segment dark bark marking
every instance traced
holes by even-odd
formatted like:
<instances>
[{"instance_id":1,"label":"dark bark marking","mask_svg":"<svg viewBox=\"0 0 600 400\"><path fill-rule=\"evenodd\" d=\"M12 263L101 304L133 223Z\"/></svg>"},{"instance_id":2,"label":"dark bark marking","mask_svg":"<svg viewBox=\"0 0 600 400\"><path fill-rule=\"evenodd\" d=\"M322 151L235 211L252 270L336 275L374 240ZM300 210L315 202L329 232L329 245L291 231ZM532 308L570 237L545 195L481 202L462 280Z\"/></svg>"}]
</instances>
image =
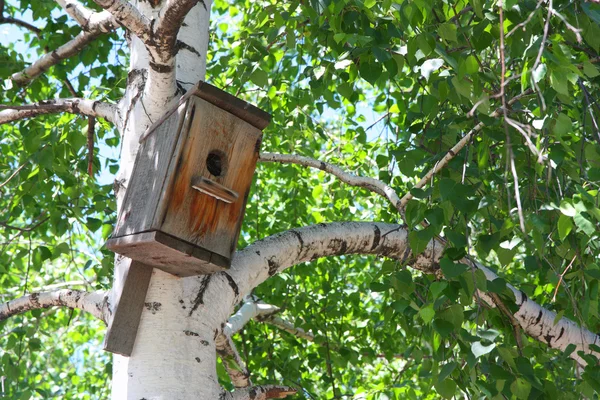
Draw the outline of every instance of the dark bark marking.
<instances>
[{"instance_id":1,"label":"dark bark marking","mask_svg":"<svg viewBox=\"0 0 600 400\"><path fill-rule=\"evenodd\" d=\"M217 337L219 332L218 329L215 329L214 331L214 335L213 340L216 340Z\"/></svg>"},{"instance_id":2,"label":"dark bark marking","mask_svg":"<svg viewBox=\"0 0 600 400\"><path fill-rule=\"evenodd\" d=\"M560 339L563 335L565 331L564 327L561 327L561 329L560 333L556 339L556 341L560 340Z\"/></svg>"},{"instance_id":3,"label":"dark bark marking","mask_svg":"<svg viewBox=\"0 0 600 400\"><path fill-rule=\"evenodd\" d=\"M346 254L347 249L348 245L346 240L336 238L336 239L331 240L328 245L328 248L332 250L334 255L341 255Z\"/></svg>"},{"instance_id":4,"label":"dark bark marking","mask_svg":"<svg viewBox=\"0 0 600 400\"><path fill-rule=\"evenodd\" d=\"M225 276L236 297L236 299L239 295L239 289L237 284L234 280L228 273L224 272L221 273L225 275Z\"/></svg>"},{"instance_id":5,"label":"dark bark marking","mask_svg":"<svg viewBox=\"0 0 600 400\"><path fill-rule=\"evenodd\" d=\"M196 297L193 302L193 306L189 313L189 317L190 316L192 315L194 311L196 311L199 306L203 304L203 297L208 285L211 278L211 275L207 275L203 277L197 294Z\"/></svg>"},{"instance_id":6,"label":"dark bark marking","mask_svg":"<svg viewBox=\"0 0 600 400\"><path fill-rule=\"evenodd\" d=\"M373 242L371 247L371 251L378 247L379 244L381 239L381 232L378 226L376 224L374 227L374 237Z\"/></svg>"},{"instance_id":7,"label":"dark bark marking","mask_svg":"<svg viewBox=\"0 0 600 400\"><path fill-rule=\"evenodd\" d=\"M150 68L151 68L155 71L161 73L171 73L173 70L173 66L163 65L150 61L149 64Z\"/></svg>"},{"instance_id":8,"label":"dark bark marking","mask_svg":"<svg viewBox=\"0 0 600 400\"><path fill-rule=\"evenodd\" d=\"M205 0L199 0L199 3L201 3L205 10L208 11L207 7L204 1Z\"/></svg>"},{"instance_id":9,"label":"dark bark marking","mask_svg":"<svg viewBox=\"0 0 600 400\"><path fill-rule=\"evenodd\" d=\"M199 357L195 357L195 359L197 363L201 363L201 359Z\"/></svg>"},{"instance_id":10,"label":"dark bark marking","mask_svg":"<svg viewBox=\"0 0 600 400\"><path fill-rule=\"evenodd\" d=\"M200 343L204 346L209 346L209 342L206 340L201 340Z\"/></svg>"},{"instance_id":11,"label":"dark bark marking","mask_svg":"<svg viewBox=\"0 0 600 400\"><path fill-rule=\"evenodd\" d=\"M161 303L157 302L147 302L146 301L145 306L152 314L156 314L161 309L162 305Z\"/></svg>"},{"instance_id":12,"label":"dark bark marking","mask_svg":"<svg viewBox=\"0 0 600 400\"><path fill-rule=\"evenodd\" d=\"M449 151L448 149L448 154L451 154L452 156L456 156L456 154L451 148Z\"/></svg>"},{"instance_id":13,"label":"dark bark marking","mask_svg":"<svg viewBox=\"0 0 600 400\"><path fill-rule=\"evenodd\" d=\"M302 252L304 249L305 244L301 234L297 231L295 230L291 230L290 232L295 235L298 240L300 244L300 249L299 253L303 253Z\"/></svg>"},{"instance_id":14,"label":"dark bark marking","mask_svg":"<svg viewBox=\"0 0 600 400\"><path fill-rule=\"evenodd\" d=\"M199 57L201 57L201 53L192 46L180 40L177 40L175 47L175 54L176 54L181 50L186 50L198 56Z\"/></svg>"},{"instance_id":15,"label":"dark bark marking","mask_svg":"<svg viewBox=\"0 0 600 400\"><path fill-rule=\"evenodd\" d=\"M326 163L322 161L320 163L319 169L325 171L326 171L327 167Z\"/></svg>"},{"instance_id":16,"label":"dark bark marking","mask_svg":"<svg viewBox=\"0 0 600 400\"><path fill-rule=\"evenodd\" d=\"M268 272L269 276L272 276L276 274L280 266L280 264L275 261L276 257L273 256L267 260L268 266Z\"/></svg>"},{"instance_id":17,"label":"dark bark marking","mask_svg":"<svg viewBox=\"0 0 600 400\"><path fill-rule=\"evenodd\" d=\"M521 294L521 302L520 306L521 305L526 301L527 301L528 298L526 294L521 290L520 292Z\"/></svg>"},{"instance_id":18,"label":"dark bark marking","mask_svg":"<svg viewBox=\"0 0 600 400\"><path fill-rule=\"evenodd\" d=\"M543 315L543 314L542 310L540 310L538 315L535 321L535 325L537 325L540 321Z\"/></svg>"},{"instance_id":19,"label":"dark bark marking","mask_svg":"<svg viewBox=\"0 0 600 400\"><path fill-rule=\"evenodd\" d=\"M546 341L549 347L552 347L551 342L551 341L554 336L549 334L548 334L544 336L544 338Z\"/></svg>"},{"instance_id":20,"label":"dark bark marking","mask_svg":"<svg viewBox=\"0 0 600 400\"><path fill-rule=\"evenodd\" d=\"M261 255L260 251L256 251L255 253L259 256Z\"/></svg>"},{"instance_id":21,"label":"dark bark marking","mask_svg":"<svg viewBox=\"0 0 600 400\"><path fill-rule=\"evenodd\" d=\"M200 335L197 333L192 331L186 330L183 331L186 336L194 336L198 337Z\"/></svg>"}]
</instances>

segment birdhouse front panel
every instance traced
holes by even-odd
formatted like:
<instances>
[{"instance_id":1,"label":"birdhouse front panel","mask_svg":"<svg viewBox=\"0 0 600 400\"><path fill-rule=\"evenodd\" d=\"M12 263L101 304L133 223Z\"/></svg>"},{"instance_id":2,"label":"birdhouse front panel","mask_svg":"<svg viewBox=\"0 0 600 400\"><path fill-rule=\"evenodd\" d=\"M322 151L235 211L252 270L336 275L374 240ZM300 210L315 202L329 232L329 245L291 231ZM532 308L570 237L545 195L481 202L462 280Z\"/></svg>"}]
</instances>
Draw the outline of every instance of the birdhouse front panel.
<instances>
[{"instance_id":1,"label":"birdhouse front panel","mask_svg":"<svg viewBox=\"0 0 600 400\"><path fill-rule=\"evenodd\" d=\"M235 249L254 172L259 153L262 132L245 121L232 116L226 111L200 98L193 98L191 102L191 124L175 167L161 230L166 233L178 237L229 258Z\"/></svg>"},{"instance_id":2,"label":"birdhouse front panel","mask_svg":"<svg viewBox=\"0 0 600 400\"><path fill-rule=\"evenodd\" d=\"M210 273L228 268L237 242L259 152L263 129L268 125L270 115L208 84L201 82L182 97L178 104L166 113L143 137L113 236L106 244L109 249L136 260L179 276L187 276Z\"/></svg>"}]
</instances>

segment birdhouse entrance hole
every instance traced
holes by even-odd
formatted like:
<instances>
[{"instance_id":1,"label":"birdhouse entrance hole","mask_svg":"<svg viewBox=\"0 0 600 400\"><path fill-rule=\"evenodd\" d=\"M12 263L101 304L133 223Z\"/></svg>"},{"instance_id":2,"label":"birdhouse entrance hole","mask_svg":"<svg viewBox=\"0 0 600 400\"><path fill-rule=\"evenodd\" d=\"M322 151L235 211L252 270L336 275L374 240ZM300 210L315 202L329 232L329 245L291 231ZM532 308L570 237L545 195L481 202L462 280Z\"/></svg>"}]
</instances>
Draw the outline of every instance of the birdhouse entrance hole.
<instances>
[{"instance_id":1,"label":"birdhouse entrance hole","mask_svg":"<svg viewBox=\"0 0 600 400\"><path fill-rule=\"evenodd\" d=\"M225 155L221 152L217 150L212 150L208 155L206 161L206 165L208 170L213 176L218 177L224 175L225 159Z\"/></svg>"}]
</instances>

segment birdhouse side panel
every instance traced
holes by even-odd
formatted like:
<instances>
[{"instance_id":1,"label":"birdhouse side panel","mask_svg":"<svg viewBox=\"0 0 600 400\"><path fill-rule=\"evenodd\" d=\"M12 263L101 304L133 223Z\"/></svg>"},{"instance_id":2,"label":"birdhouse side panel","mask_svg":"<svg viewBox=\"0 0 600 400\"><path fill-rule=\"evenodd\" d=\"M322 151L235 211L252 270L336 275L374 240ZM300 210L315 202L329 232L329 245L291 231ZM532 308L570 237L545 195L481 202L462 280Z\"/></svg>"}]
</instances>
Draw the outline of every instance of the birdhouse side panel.
<instances>
[{"instance_id":1,"label":"birdhouse side panel","mask_svg":"<svg viewBox=\"0 0 600 400\"><path fill-rule=\"evenodd\" d=\"M156 217L157 209L165 196L165 181L168 174L169 167L172 162L176 162L177 156L175 152L185 118L187 104L183 104L150 135L140 146L126 192L122 208L118 218L113 238L120 237L151 230L157 229L162 221Z\"/></svg>"},{"instance_id":2,"label":"birdhouse side panel","mask_svg":"<svg viewBox=\"0 0 600 400\"><path fill-rule=\"evenodd\" d=\"M172 171L172 179L168 179L171 184L169 199L161 231L202 247L210 251L229 258L235 249L242 219L258 156L262 132L245 121L206 101L197 97L190 101L190 106L195 108L194 116L176 166Z\"/></svg>"}]
</instances>

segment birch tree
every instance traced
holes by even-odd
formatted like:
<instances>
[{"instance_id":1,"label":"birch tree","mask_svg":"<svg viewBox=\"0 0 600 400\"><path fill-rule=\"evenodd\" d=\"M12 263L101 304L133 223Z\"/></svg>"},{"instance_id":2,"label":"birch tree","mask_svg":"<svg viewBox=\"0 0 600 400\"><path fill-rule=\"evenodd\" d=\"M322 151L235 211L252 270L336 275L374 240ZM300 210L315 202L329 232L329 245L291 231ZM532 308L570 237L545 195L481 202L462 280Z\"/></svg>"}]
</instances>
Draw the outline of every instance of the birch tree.
<instances>
[{"instance_id":1,"label":"birch tree","mask_svg":"<svg viewBox=\"0 0 600 400\"><path fill-rule=\"evenodd\" d=\"M599 109L600 9L596 1L334 1L112 0L0 1L0 24L18 33L0 52L4 91L0 111L0 249L2 392L8 398L200 399L337 398L377 399L406 398L595 398L600 385L598 321L600 140ZM182 279L154 269L132 356L110 355L101 351L102 339L132 260L111 254L102 245L111 232L132 171L142 133L199 80L205 80L272 113L237 249L229 271ZM100 174L114 173L114 185L98 184ZM119 150L118 160L105 156L111 148Z\"/></svg>"}]
</instances>

